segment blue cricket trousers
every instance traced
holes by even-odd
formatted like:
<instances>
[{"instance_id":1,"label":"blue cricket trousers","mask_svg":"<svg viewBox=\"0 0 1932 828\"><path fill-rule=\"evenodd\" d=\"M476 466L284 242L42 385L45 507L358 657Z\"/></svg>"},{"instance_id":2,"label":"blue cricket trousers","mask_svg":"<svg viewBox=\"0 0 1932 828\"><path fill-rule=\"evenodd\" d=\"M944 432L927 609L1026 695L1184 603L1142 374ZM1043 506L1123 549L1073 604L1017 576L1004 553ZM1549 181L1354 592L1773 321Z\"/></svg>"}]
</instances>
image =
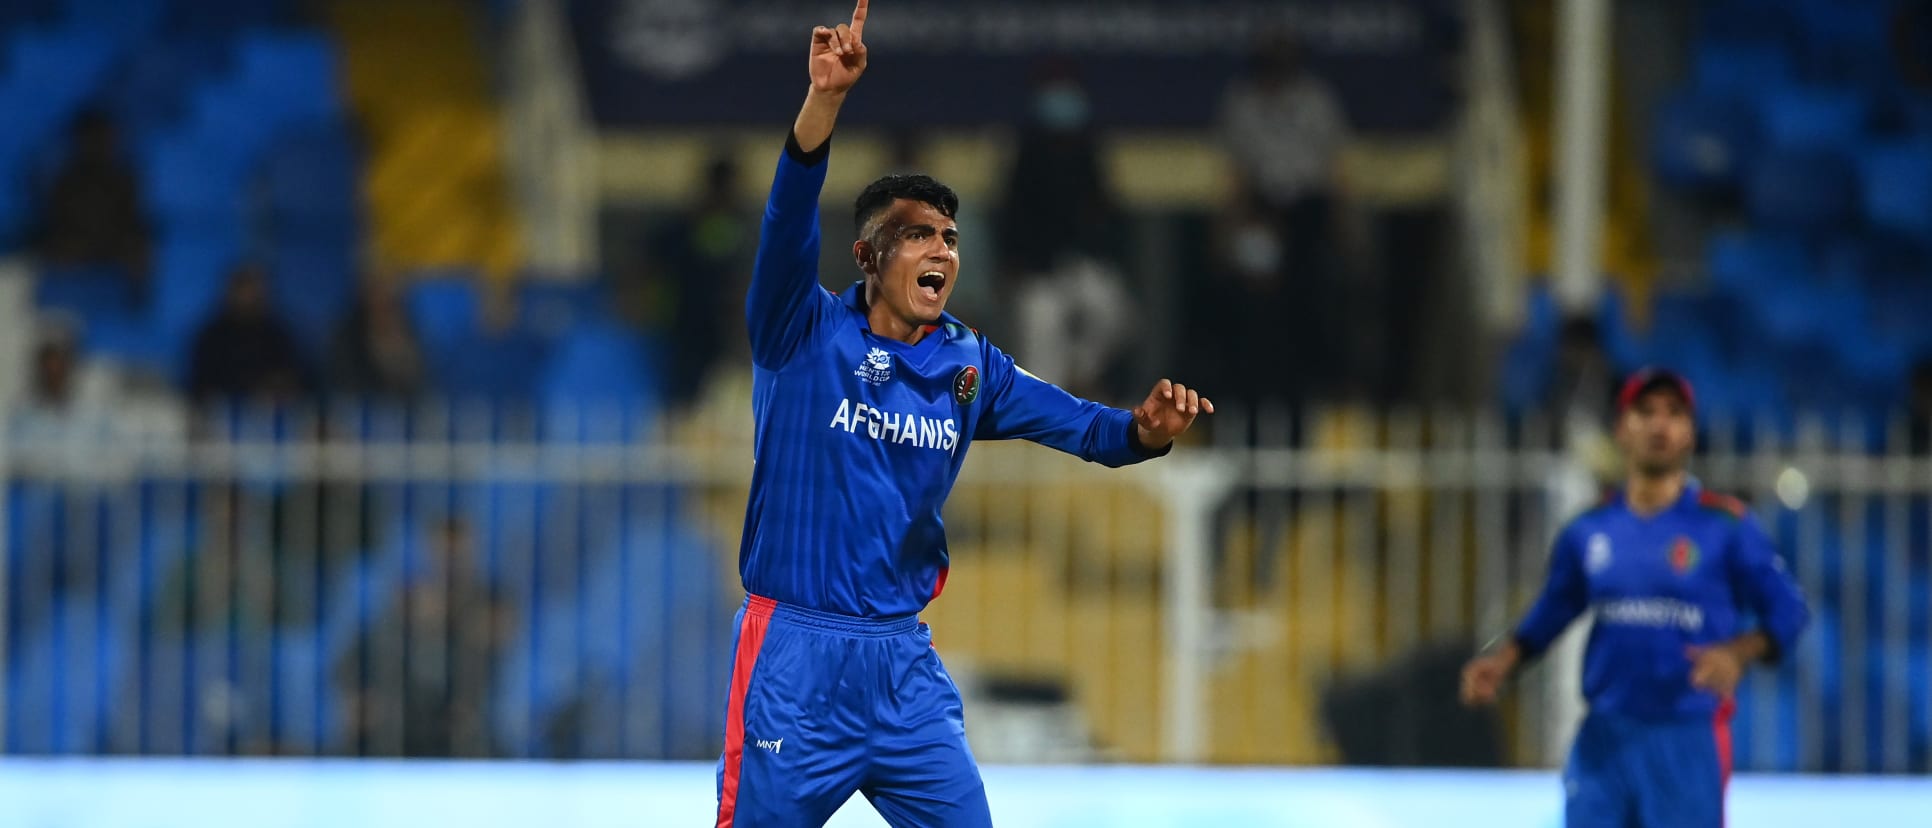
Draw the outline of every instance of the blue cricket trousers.
<instances>
[{"instance_id":1,"label":"blue cricket trousers","mask_svg":"<svg viewBox=\"0 0 1932 828\"><path fill-rule=\"evenodd\" d=\"M913 615L882 619L859 618L814 611L751 595L737 614L735 650L727 709L726 740L718 771L718 827L820 826L856 792L862 792L891 826L986 828L991 822L983 784L966 740L959 694L933 647L929 629Z\"/></svg>"}]
</instances>

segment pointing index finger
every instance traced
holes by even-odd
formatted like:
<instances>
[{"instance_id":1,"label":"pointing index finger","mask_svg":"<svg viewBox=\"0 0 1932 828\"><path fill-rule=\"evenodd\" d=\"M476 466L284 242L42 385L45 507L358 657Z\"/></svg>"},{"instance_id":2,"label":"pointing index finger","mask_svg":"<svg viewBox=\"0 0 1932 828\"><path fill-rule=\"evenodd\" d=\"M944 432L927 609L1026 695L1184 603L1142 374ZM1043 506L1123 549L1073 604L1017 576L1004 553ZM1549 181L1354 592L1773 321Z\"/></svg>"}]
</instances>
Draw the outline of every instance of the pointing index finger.
<instances>
[{"instance_id":1,"label":"pointing index finger","mask_svg":"<svg viewBox=\"0 0 1932 828\"><path fill-rule=\"evenodd\" d=\"M859 0L850 21L850 29L856 35L862 36L868 10L868 0Z\"/></svg>"}]
</instances>

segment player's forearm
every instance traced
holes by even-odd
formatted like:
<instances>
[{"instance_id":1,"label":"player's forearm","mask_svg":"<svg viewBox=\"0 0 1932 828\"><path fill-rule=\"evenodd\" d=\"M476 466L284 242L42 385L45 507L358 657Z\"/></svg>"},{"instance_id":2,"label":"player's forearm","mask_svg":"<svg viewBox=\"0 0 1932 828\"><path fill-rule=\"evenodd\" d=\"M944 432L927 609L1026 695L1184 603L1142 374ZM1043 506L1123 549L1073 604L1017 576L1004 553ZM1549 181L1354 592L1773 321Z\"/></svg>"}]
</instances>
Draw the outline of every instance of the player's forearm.
<instances>
[{"instance_id":1,"label":"player's forearm","mask_svg":"<svg viewBox=\"0 0 1932 828\"><path fill-rule=\"evenodd\" d=\"M1494 656L1499 660L1503 667L1505 675L1512 675L1524 666L1524 650L1513 637L1504 641L1493 650Z\"/></svg>"},{"instance_id":2,"label":"player's forearm","mask_svg":"<svg viewBox=\"0 0 1932 828\"><path fill-rule=\"evenodd\" d=\"M834 129L839 111L847 93L827 91L811 87L793 127L793 133L800 148L807 153L815 151L829 139Z\"/></svg>"},{"instance_id":3,"label":"player's forearm","mask_svg":"<svg viewBox=\"0 0 1932 828\"><path fill-rule=\"evenodd\" d=\"M1741 663L1746 665L1765 660L1773 651L1772 641L1764 632L1754 630L1727 641L1721 645L1735 654Z\"/></svg>"}]
</instances>

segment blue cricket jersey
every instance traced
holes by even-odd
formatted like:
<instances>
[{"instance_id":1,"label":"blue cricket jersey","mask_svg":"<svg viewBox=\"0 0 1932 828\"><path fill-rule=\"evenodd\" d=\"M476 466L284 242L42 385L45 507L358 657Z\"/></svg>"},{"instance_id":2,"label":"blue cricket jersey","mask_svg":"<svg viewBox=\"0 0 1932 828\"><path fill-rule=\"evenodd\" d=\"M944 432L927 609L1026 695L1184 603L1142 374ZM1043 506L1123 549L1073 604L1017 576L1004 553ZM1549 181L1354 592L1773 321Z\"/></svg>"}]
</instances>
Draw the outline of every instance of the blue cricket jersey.
<instances>
[{"instance_id":1,"label":"blue cricket jersey","mask_svg":"<svg viewBox=\"0 0 1932 828\"><path fill-rule=\"evenodd\" d=\"M1773 658L1790 651L1809 619L1809 611L1762 528L1737 500L1707 491L1691 481L1675 504L1650 518L1637 516L1619 491L1566 526L1554 543L1547 584L1514 635L1526 659L1541 654L1585 608L1595 608L1595 620L1585 651L1582 686L1591 710L1648 719L1707 718L1715 713L1720 700L1691 686L1687 647L1725 641L1756 627L1771 640Z\"/></svg>"},{"instance_id":2,"label":"blue cricket jersey","mask_svg":"<svg viewBox=\"0 0 1932 828\"><path fill-rule=\"evenodd\" d=\"M1125 465L1164 453L1139 448L1130 412L1079 399L1015 366L1014 361L948 313L915 346L875 335L868 327L862 283L836 295L819 285L819 203L830 145L803 153L793 140L779 161L763 222L746 309L754 367L755 462L740 553L741 580L748 593L815 610L866 617L907 615L919 611L942 590L949 559L941 511L972 440L1025 438L1110 467Z\"/></svg>"}]
</instances>

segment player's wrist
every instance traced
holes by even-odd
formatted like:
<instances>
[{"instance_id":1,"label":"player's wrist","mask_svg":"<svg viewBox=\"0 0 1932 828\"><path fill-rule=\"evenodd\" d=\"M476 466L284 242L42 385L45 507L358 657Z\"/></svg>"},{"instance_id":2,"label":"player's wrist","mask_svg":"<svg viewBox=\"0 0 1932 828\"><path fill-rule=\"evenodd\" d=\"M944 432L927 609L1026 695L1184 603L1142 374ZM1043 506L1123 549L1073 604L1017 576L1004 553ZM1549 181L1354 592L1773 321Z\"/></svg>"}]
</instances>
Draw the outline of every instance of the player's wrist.
<instances>
[{"instance_id":1,"label":"player's wrist","mask_svg":"<svg viewBox=\"0 0 1932 828\"><path fill-rule=\"evenodd\" d=\"M807 107L815 107L828 108L834 111L841 107L850 92L851 86L840 88L819 85L816 81L809 85L806 101Z\"/></svg>"},{"instance_id":2,"label":"player's wrist","mask_svg":"<svg viewBox=\"0 0 1932 828\"><path fill-rule=\"evenodd\" d=\"M1741 666L1747 666L1763 659L1770 651L1769 639L1761 632L1751 632L1731 640L1722 645L1722 649L1735 658Z\"/></svg>"},{"instance_id":3,"label":"player's wrist","mask_svg":"<svg viewBox=\"0 0 1932 828\"><path fill-rule=\"evenodd\" d=\"M1507 674L1514 674L1523 663L1523 651L1520 645L1513 638L1507 640L1495 649L1494 654Z\"/></svg>"}]
</instances>

